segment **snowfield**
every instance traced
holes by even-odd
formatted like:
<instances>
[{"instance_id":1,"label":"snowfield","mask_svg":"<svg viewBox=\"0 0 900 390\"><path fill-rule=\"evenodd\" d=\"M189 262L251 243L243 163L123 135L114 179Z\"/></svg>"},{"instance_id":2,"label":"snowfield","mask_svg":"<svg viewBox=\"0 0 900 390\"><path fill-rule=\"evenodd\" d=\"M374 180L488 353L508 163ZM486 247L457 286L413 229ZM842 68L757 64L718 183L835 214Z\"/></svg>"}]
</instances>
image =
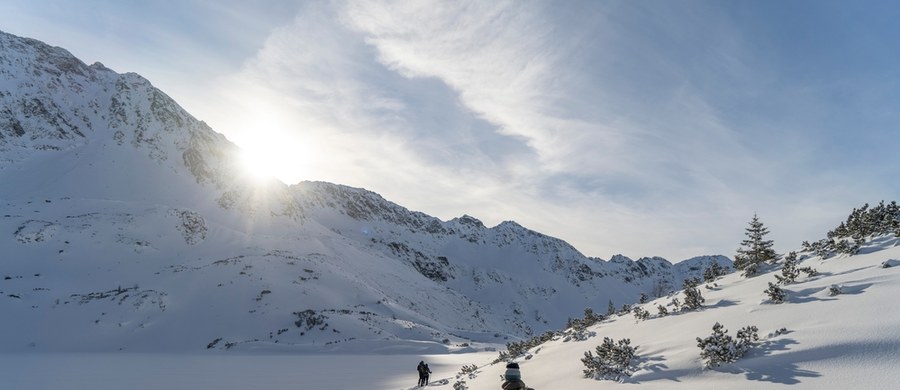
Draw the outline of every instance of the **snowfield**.
<instances>
[{"instance_id":1,"label":"snowfield","mask_svg":"<svg viewBox=\"0 0 900 390\"><path fill-rule=\"evenodd\" d=\"M801 388L806 389L888 389L900 387L900 374L895 373L900 361L900 313L895 302L900 293L900 267L882 268L882 262L900 257L896 238L882 238L873 244L884 249L851 257L809 258L800 263L818 269L818 276L799 278L797 283L787 286L788 298L784 304L769 304L763 292L778 269L747 279L736 273L721 278L711 290L700 286L706 304L702 310L658 317L655 307L670 301L664 297L644 305L653 315L649 320L637 322L632 314L615 317L589 329L597 334L585 341L551 341L530 351L528 358L518 358L525 382L535 389L585 389L608 388L711 389ZM373 354L363 349L336 354L302 354L242 351L231 353L219 350L197 354L160 353L156 354L113 353L83 354L33 353L0 355L0 375L6 388L37 389L188 389L207 388L230 389L343 389L347 388L406 389L414 388L416 362L424 359L433 370L431 389L452 389L462 365L479 365L474 379L464 378L469 390L499 389L504 364L491 364L498 353L486 352L433 355L397 354ZM628 337L637 348L636 371L621 383L583 378L581 358L586 351L594 349L605 336L616 340ZM703 367L695 338L708 336L714 323L721 322L732 336L740 328L752 324L759 328L760 341L740 361L710 369ZM831 296L829 291L832 285L839 286L842 294Z\"/></svg>"}]
</instances>

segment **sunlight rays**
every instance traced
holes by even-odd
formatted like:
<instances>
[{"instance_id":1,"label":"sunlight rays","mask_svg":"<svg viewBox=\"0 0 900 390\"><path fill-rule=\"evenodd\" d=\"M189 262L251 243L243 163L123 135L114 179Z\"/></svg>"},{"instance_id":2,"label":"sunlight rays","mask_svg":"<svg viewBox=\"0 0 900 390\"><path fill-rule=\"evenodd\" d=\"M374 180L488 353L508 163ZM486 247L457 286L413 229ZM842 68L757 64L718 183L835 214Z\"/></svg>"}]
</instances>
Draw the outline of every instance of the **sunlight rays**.
<instances>
[{"instance_id":1,"label":"sunlight rays","mask_svg":"<svg viewBox=\"0 0 900 390\"><path fill-rule=\"evenodd\" d=\"M280 115L267 109L256 107L242 121L243 127L254 130L245 133L233 141L242 149L240 164L243 171L247 176L255 180L263 181L274 178L288 184L294 184L300 181L309 179L314 158L311 145L311 140L298 138L296 130L282 120Z\"/></svg>"}]
</instances>

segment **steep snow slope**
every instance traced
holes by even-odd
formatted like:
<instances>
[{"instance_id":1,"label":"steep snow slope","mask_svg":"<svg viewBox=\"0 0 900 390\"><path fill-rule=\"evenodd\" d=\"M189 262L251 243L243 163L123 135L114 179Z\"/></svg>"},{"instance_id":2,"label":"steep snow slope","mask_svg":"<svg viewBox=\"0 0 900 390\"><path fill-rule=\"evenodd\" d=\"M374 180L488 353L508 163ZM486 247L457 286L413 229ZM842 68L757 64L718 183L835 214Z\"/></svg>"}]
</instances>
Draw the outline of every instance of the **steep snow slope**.
<instances>
[{"instance_id":1,"label":"steep snow slope","mask_svg":"<svg viewBox=\"0 0 900 390\"><path fill-rule=\"evenodd\" d=\"M621 255L610 261L585 257L569 244L508 221L490 229L469 215L445 221L405 209L369 191L321 182L292 184L252 179L238 166L240 150L136 74L119 74L98 64L87 66L64 50L37 41L0 33L0 268L0 309L7 313L0 342L2 350L66 351L251 349L344 350L363 345L403 350L444 351L469 341L500 342L561 326L569 316L580 316L586 306L603 309L611 299L617 305L636 301L640 293L665 293L713 263L731 265L723 256L698 258L673 265L660 257L633 261Z\"/></svg>"},{"instance_id":2,"label":"steep snow slope","mask_svg":"<svg viewBox=\"0 0 900 390\"><path fill-rule=\"evenodd\" d=\"M897 238L883 237L863 251L863 255L826 259L815 257L804 260L801 265L818 269L818 276L798 278L797 283L786 286L787 300L781 304L771 303L763 292L779 269L748 279L734 273L720 279L712 289L700 288L706 300L703 310L659 317L655 306L669 304L672 298L662 298L642 305L654 315L650 320L637 322L632 314L617 317L590 328L597 335L585 341L575 342L551 341L531 351L532 358L520 360L524 381L534 388L594 389L599 386L629 388L635 383L644 388L768 388L789 385L800 388L897 388L900 378L895 369L900 362L900 314L894 302L900 294L900 267L883 268L882 263L900 258ZM604 336L615 339L629 338L637 348L636 371L621 384L584 378L581 358L601 343ZM695 338L709 336L716 321L722 323L732 336L741 328L752 324L759 328L760 342L739 361L712 369L703 368ZM481 367L476 379L466 380L470 390L498 388L498 377L503 371L503 363ZM831 286L838 286L843 294L831 296Z\"/></svg>"}]
</instances>

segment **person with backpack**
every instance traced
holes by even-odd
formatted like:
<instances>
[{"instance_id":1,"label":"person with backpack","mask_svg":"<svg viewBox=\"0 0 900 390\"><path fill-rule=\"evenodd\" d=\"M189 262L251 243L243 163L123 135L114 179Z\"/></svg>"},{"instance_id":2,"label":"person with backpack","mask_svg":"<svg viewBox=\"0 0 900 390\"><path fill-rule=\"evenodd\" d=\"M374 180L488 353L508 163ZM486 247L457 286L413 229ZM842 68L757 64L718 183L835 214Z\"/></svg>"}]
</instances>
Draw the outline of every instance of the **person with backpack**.
<instances>
[{"instance_id":1,"label":"person with backpack","mask_svg":"<svg viewBox=\"0 0 900 390\"><path fill-rule=\"evenodd\" d=\"M532 390L528 388L522 380L520 370L518 363L511 362L506 365L506 370L503 376L504 381L501 388L504 390Z\"/></svg>"},{"instance_id":2,"label":"person with backpack","mask_svg":"<svg viewBox=\"0 0 900 390\"><path fill-rule=\"evenodd\" d=\"M427 386L429 382L431 371L427 363L424 366L424 381L422 385L423 386Z\"/></svg>"},{"instance_id":3,"label":"person with backpack","mask_svg":"<svg viewBox=\"0 0 900 390\"><path fill-rule=\"evenodd\" d=\"M417 370L419 377L417 386L421 387L422 385L423 387L426 382L426 375L427 365L423 362L425 361L420 361L420 362L417 367Z\"/></svg>"}]
</instances>

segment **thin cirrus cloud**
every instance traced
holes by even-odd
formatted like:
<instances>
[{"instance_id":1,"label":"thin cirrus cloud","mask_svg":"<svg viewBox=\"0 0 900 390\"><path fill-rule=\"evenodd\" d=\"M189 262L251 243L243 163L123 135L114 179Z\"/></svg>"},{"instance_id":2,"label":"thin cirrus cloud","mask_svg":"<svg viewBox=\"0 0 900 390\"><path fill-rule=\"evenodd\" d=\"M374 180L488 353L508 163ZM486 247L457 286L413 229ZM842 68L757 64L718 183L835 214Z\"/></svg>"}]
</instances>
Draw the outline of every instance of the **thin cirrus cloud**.
<instances>
[{"instance_id":1,"label":"thin cirrus cloud","mask_svg":"<svg viewBox=\"0 0 900 390\"><path fill-rule=\"evenodd\" d=\"M652 203L695 202L686 189L713 185L719 193L729 187L718 180L710 161L740 147L697 96L690 95L682 85L661 92L679 100L676 106L651 91L618 96L623 83L601 70L621 66L617 60L592 59L611 38L596 35L613 28L579 21L588 32L567 30L546 15L548 5L516 2L394 3L353 3L310 6L294 23L276 32L243 74L299 100L289 109L298 117L291 122L310 140L332 139L330 158L353 155L362 178L342 171L345 182L373 189L399 202L448 218L466 211L493 223L509 218L565 238L577 230L581 242L610 242L604 252L628 249L617 246L630 240L635 252L648 245L648 226L638 220L675 220ZM646 120L641 104L656 106L658 115L692 115L690 131L677 122ZM601 8L584 17L607 19ZM623 51L613 39L610 59ZM404 151L384 153L385 142ZM656 231L668 230L659 223L650 223ZM477 183L478 193L473 195L471 183ZM659 132L645 125L661 125ZM701 205L690 205L702 213ZM709 153L692 153L699 148ZM630 115L618 114L624 108Z\"/></svg>"},{"instance_id":2,"label":"thin cirrus cloud","mask_svg":"<svg viewBox=\"0 0 900 390\"><path fill-rule=\"evenodd\" d=\"M843 2L769 2L501 1L355 1L269 2L264 7L241 2L179 1L176 18L163 18L170 6L97 1L104 13L87 12L83 3L37 7L28 2L7 1L1 23L25 34L86 53L121 71L141 72L200 117L241 146L273 159L274 173L285 181L320 180L364 187L402 205L447 219L467 213L492 225L508 219L568 241L588 255L664 256L674 260L707 253L733 254L749 218L757 211L770 229L779 250L795 249L802 240L818 238L857 205L898 197L900 183L888 180L896 166L898 79L896 8L883 4L859 7Z\"/></svg>"},{"instance_id":3,"label":"thin cirrus cloud","mask_svg":"<svg viewBox=\"0 0 900 390\"><path fill-rule=\"evenodd\" d=\"M768 107L758 100L785 101L789 98L770 95L804 90L794 86L775 86L779 71L755 49L744 32L732 25L729 12L701 2L651 6L631 2L560 4L544 2L372 2L316 2L303 5L293 22L274 30L256 56L224 84L239 105L248 96L262 96L268 111L282 116L281 125L253 131L271 132L273 139L287 139L309 157L288 181L319 179L369 188L403 205L447 219L467 212L493 224L508 219L568 240L590 255L664 255L675 260L707 252L731 254L750 215L756 211L786 232L788 249L821 232L858 200L848 190L828 186L810 195L794 189L825 184L840 173L809 170L816 146L802 142L809 129L775 131L765 119L741 117L743 105ZM803 101L798 127L824 109L817 95ZM244 124L265 115L250 111ZM798 220L810 221L806 226L790 227Z\"/></svg>"}]
</instances>

